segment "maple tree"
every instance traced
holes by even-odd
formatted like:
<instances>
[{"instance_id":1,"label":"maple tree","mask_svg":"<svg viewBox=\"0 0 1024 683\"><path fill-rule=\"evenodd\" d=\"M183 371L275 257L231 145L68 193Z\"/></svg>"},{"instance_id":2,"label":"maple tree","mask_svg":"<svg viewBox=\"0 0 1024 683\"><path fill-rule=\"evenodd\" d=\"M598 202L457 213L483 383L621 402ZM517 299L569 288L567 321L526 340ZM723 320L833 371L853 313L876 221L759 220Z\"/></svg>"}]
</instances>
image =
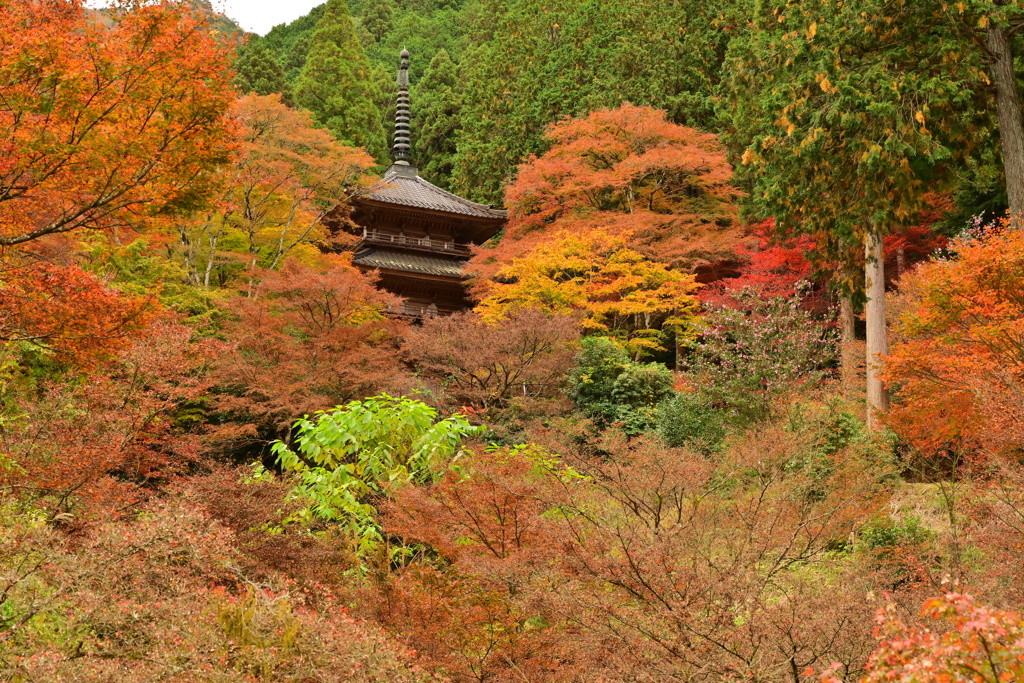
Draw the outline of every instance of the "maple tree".
<instances>
[{"instance_id":1,"label":"maple tree","mask_svg":"<svg viewBox=\"0 0 1024 683\"><path fill-rule=\"evenodd\" d=\"M625 104L616 109L597 111L584 118L562 121L550 127L545 138L552 147L542 155L523 164L505 194L510 219L497 249L482 249L473 261L474 269L484 277L492 276L503 264L523 254L561 231L580 235L597 230L629 240L629 246L652 259L691 271L733 258L733 250L743 238L736 219L735 190L729 183L732 171L715 136L668 122L663 111Z\"/></svg>"},{"instance_id":2,"label":"maple tree","mask_svg":"<svg viewBox=\"0 0 1024 683\"><path fill-rule=\"evenodd\" d=\"M321 219L333 209L341 216L346 192L369 182L366 173L375 163L364 151L338 143L326 130L315 128L310 113L285 106L279 94L242 96L231 107L231 118L237 122L239 135L238 150L231 166L222 177L226 186L214 210L201 212L190 219L174 221L186 267L193 282L209 287L212 271L224 257L224 245L244 240L245 258L250 271L260 267L275 269L292 251L308 248L312 242L329 240Z\"/></svg>"},{"instance_id":3,"label":"maple tree","mask_svg":"<svg viewBox=\"0 0 1024 683\"><path fill-rule=\"evenodd\" d=\"M114 8L119 20L109 27L87 15L80 0L57 2L6 0L0 16L0 245L17 245L48 235L83 229L101 229L138 222L144 214L179 212L201 203L216 184L216 169L228 159L232 128L226 112L233 96L227 46L212 35L206 15L177 2L129 3Z\"/></svg>"},{"instance_id":4,"label":"maple tree","mask_svg":"<svg viewBox=\"0 0 1024 683\"><path fill-rule=\"evenodd\" d=\"M944 621L953 629L942 634L925 627L908 627L897 615L894 606L879 611L877 632L883 641L872 655L867 666L868 672L861 683L880 683L884 681L911 683L917 681L940 680L952 683L969 682L999 683L1024 678L1024 622L1018 614L984 607L966 594L949 593L924 604L922 616L934 621ZM823 683L839 683L839 679L827 674L822 679Z\"/></svg>"},{"instance_id":5,"label":"maple tree","mask_svg":"<svg viewBox=\"0 0 1024 683\"><path fill-rule=\"evenodd\" d=\"M712 5L691 0L633 0L627 3L582 3L571 0L489 0L468 5L464 22L472 43L462 56L461 88L464 93L453 173L453 187L477 201L497 202L517 165L548 148L545 132L551 123L569 117L583 117L599 109L618 107L623 101L665 110L670 121L706 129L715 125L713 91L719 81L724 48L733 34L724 13L743 3L730 0Z\"/></svg>"},{"instance_id":6,"label":"maple tree","mask_svg":"<svg viewBox=\"0 0 1024 683\"><path fill-rule=\"evenodd\" d=\"M494 279L478 286L477 291L482 298L475 310L486 320L498 320L516 310L534 308L556 314L568 315L582 313L586 315L583 325L588 331L619 334L635 354L662 348L661 329L684 326L693 319L697 306L696 300L691 294L698 286L692 276L647 259L629 247L624 237L593 231L579 236L568 232L556 234L527 254L515 259L498 271Z\"/></svg>"},{"instance_id":7,"label":"maple tree","mask_svg":"<svg viewBox=\"0 0 1024 683\"><path fill-rule=\"evenodd\" d=\"M344 597L326 589L313 594L299 589L285 576L248 567L249 557L230 529L190 500L155 497L138 505L127 515L108 515L71 535L62 531L66 523L50 523L36 510L23 510L17 496L2 493L4 533L0 538L0 562L4 562L4 591L0 598L0 635L4 640L0 676L59 681L82 679L129 683L156 677L298 681L320 678L366 683L383 680L405 683L424 683L436 679L418 665L407 647L348 614Z\"/></svg>"},{"instance_id":8,"label":"maple tree","mask_svg":"<svg viewBox=\"0 0 1024 683\"><path fill-rule=\"evenodd\" d=\"M127 295L109 287L100 278L76 265L61 266L38 258L24 257L20 259L0 258L0 342L8 346L20 342L52 352L60 360L87 367L114 357L140 335L151 321L157 307L152 297Z\"/></svg>"},{"instance_id":9,"label":"maple tree","mask_svg":"<svg viewBox=\"0 0 1024 683\"><path fill-rule=\"evenodd\" d=\"M385 310L398 303L395 297L374 287L371 280L359 273L345 257L324 257L316 268L288 260L280 270L262 273L256 297L238 296L229 306L234 318L226 327L231 343L229 351L222 356L213 375L223 390L218 402L219 409L236 418L215 433L230 444L262 443L287 434L293 421L304 415L403 384L398 358L400 339L396 324L384 317Z\"/></svg>"},{"instance_id":10,"label":"maple tree","mask_svg":"<svg viewBox=\"0 0 1024 683\"><path fill-rule=\"evenodd\" d=\"M75 510L77 501L106 501L100 508L137 496L138 490L179 473L197 460L202 450L195 428L197 405L210 383L204 372L214 350L209 343L196 342L193 330L165 317L156 321L103 366L83 377L69 373L45 378L37 386L26 376L7 367L0 379L4 416L0 439L4 463L2 485L21 487L54 497L58 508L64 504Z\"/></svg>"},{"instance_id":11,"label":"maple tree","mask_svg":"<svg viewBox=\"0 0 1024 683\"><path fill-rule=\"evenodd\" d=\"M924 452L933 453L944 448L978 445L997 454L1024 444L1024 415L1019 397L1024 365L1019 346L1024 314L1024 239L1018 230L998 229L976 238L966 237L950 243L956 258L930 261L907 273L900 282L900 309L896 330L899 338L888 358L887 378L898 387L897 400L888 418L889 424Z\"/></svg>"},{"instance_id":12,"label":"maple tree","mask_svg":"<svg viewBox=\"0 0 1024 683\"><path fill-rule=\"evenodd\" d=\"M816 438L813 430L797 433L769 427L714 459L611 432L593 440L561 425L532 433L533 443L466 458L460 469L429 488L404 487L386 507L385 528L405 542L429 546L386 581L379 609L390 628L415 635L425 654L468 677L526 676L533 680L627 677L639 668L663 678L697 676L782 680L809 667L842 660L854 671L865 662L873 645L867 631L873 610L862 600L866 577L861 568L829 550L831 540L845 536L878 501L884 471L840 441L828 449L806 449Z\"/></svg>"},{"instance_id":13,"label":"maple tree","mask_svg":"<svg viewBox=\"0 0 1024 683\"><path fill-rule=\"evenodd\" d=\"M774 219L769 219L752 226L751 232L757 241L756 245L742 244L736 250L737 257L743 261L737 277L724 278L708 284L697 293L697 297L705 304L736 305L735 295L749 289L768 297L776 296L795 297L802 282L809 284L814 280L814 266L806 255L815 249L815 243L810 237L800 236L787 238L777 235ZM825 306L816 301L812 308L824 310Z\"/></svg>"},{"instance_id":14,"label":"maple tree","mask_svg":"<svg viewBox=\"0 0 1024 683\"><path fill-rule=\"evenodd\" d=\"M575 351L575 342L579 335L578 320L573 316L548 314L532 308L512 312L502 320L488 322L475 312L468 312L426 320L418 327L412 327L407 331L403 348L420 373L437 387L441 401L454 407L470 407L490 418L508 408L530 411L557 399Z\"/></svg>"}]
</instances>

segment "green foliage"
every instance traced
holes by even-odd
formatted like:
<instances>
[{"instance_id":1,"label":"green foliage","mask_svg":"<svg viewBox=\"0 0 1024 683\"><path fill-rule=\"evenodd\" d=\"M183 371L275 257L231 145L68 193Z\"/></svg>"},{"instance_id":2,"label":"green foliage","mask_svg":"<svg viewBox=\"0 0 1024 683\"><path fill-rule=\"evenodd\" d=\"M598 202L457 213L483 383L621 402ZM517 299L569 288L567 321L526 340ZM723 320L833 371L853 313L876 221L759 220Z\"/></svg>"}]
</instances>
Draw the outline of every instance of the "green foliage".
<instances>
[{"instance_id":1,"label":"green foliage","mask_svg":"<svg viewBox=\"0 0 1024 683\"><path fill-rule=\"evenodd\" d=\"M720 15L734 2L708 3L695 0L634 0L627 2L560 0L482 0L473 9L469 32L475 43L461 58L465 91L462 125L454 183L458 191L480 201L500 202L503 183L523 160L544 150L542 136L547 126L563 117L579 117L600 108L617 108L623 101L666 109L671 121L708 129L714 120L711 96L715 86L727 36Z\"/></svg>"},{"instance_id":2,"label":"green foliage","mask_svg":"<svg viewBox=\"0 0 1024 683\"><path fill-rule=\"evenodd\" d=\"M235 63L235 87L243 94L255 93L261 95L280 93L284 102L291 105L291 89L285 78L284 70L260 38L253 38L239 50L239 56Z\"/></svg>"},{"instance_id":3,"label":"green foliage","mask_svg":"<svg viewBox=\"0 0 1024 683\"><path fill-rule=\"evenodd\" d=\"M310 502L297 513L297 521L337 523L349 531L358 554L363 555L377 547L381 537L373 503L402 483L423 483L435 480L460 454L460 442L480 431L459 414L437 421L437 411L420 401L383 394L361 401L354 401L330 411L319 411L313 420L307 416L296 423L296 451L278 440L271 448L282 469L298 478L295 495ZM256 477L265 475L258 465Z\"/></svg>"},{"instance_id":4,"label":"green foliage","mask_svg":"<svg viewBox=\"0 0 1024 683\"><path fill-rule=\"evenodd\" d=\"M922 526L920 518L912 515L901 519L895 519L889 516L876 517L863 526L860 532L860 539L868 550L884 553L889 552L897 548L922 545L932 539L935 533Z\"/></svg>"},{"instance_id":5,"label":"green foliage","mask_svg":"<svg viewBox=\"0 0 1024 683\"><path fill-rule=\"evenodd\" d=\"M727 433L727 416L713 406L706 398L690 393L680 393L658 405L657 424L658 432L668 446L674 448L688 447L704 454L710 454L720 450Z\"/></svg>"},{"instance_id":6,"label":"green foliage","mask_svg":"<svg viewBox=\"0 0 1024 683\"><path fill-rule=\"evenodd\" d=\"M862 252L864 234L907 224L921 205L924 193L966 166L988 136L983 104L986 65L964 46L964 32L950 20L946 3L869 0L849 4L820 0L795 4L786 0L765 0L754 3L745 18L750 27L729 44L721 99L728 122L726 139L740 163L736 171L751 189L747 202L755 214L776 219L780 229L817 236L821 248L812 256L852 261Z\"/></svg>"},{"instance_id":7,"label":"green foliage","mask_svg":"<svg viewBox=\"0 0 1024 683\"><path fill-rule=\"evenodd\" d=\"M576 365L569 377L569 397L579 406L594 405L609 400L615 381L630 363L630 359L624 348L609 337L586 337L580 343L581 351L577 358Z\"/></svg>"},{"instance_id":8,"label":"green foliage","mask_svg":"<svg viewBox=\"0 0 1024 683\"><path fill-rule=\"evenodd\" d=\"M611 397L617 404L635 407L653 407L671 395L674 382L673 374L667 367L658 363L644 363L630 362L617 377L612 387Z\"/></svg>"},{"instance_id":9,"label":"green foliage","mask_svg":"<svg viewBox=\"0 0 1024 683\"><path fill-rule=\"evenodd\" d=\"M456 144L461 124L461 105L457 67L446 50L441 50L433 58L423 77L412 92L413 104L412 111L414 132L413 141L413 158L419 165L422 175L445 189L450 189L449 180L454 166L457 149Z\"/></svg>"},{"instance_id":10,"label":"green foliage","mask_svg":"<svg viewBox=\"0 0 1024 683\"><path fill-rule=\"evenodd\" d=\"M381 42L392 29L392 20L396 9L394 0L375 0L366 8L366 12L362 17L361 25L367 31L374 41Z\"/></svg>"},{"instance_id":11,"label":"green foliage","mask_svg":"<svg viewBox=\"0 0 1024 683\"><path fill-rule=\"evenodd\" d=\"M569 377L569 395L581 412L600 426L606 426L612 423L622 423L624 431L631 436L652 430L656 417L656 406L671 395L674 379L672 372L663 365L655 363L639 363L631 360L626 350L610 337L586 337L581 342L581 352Z\"/></svg>"},{"instance_id":12,"label":"green foliage","mask_svg":"<svg viewBox=\"0 0 1024 683\"><path fill-rule=\"evenodd\" d=\"M186 284L187 278L185 271L181 266L153 249L147 238L139 238L125 245L120 244L103 235L93 235L82 241L80 248L87 261L86 269L99 275L119 290L139 296L155 296L162 305L184 316L186 323L204 331L211 331L216 323L224 317L218 293Z\"/></svg>"},{"instance_id":13,"label":"green foliage","mask_svg":"<svg viewBox=\"0 0 1024 683\"><path fill-rule=\"evenodd\" d=\"M309 13L288 24L282 24L274 27L262 40L263 44L274 54L281 65L288 83L293 84L298 77L306 60L310 47L312 37L318 23L326 10L328 4L324 3L312 9Z\"/></svg>"},{"instance_id":14,"label":"green foliage","mask_svg":"<svg viewBox=\"0 0 1024 683\"><path fill-rule=\"evenodd\" d=\"M381 113L378 108L380 85L356 37L346 0L329 0L309 43L309 52L294 85L294 97L297 104L311 111L316 120L347 144L363 147L380 162L387 158L387 147Z\"/></svg>"}]
</instances>

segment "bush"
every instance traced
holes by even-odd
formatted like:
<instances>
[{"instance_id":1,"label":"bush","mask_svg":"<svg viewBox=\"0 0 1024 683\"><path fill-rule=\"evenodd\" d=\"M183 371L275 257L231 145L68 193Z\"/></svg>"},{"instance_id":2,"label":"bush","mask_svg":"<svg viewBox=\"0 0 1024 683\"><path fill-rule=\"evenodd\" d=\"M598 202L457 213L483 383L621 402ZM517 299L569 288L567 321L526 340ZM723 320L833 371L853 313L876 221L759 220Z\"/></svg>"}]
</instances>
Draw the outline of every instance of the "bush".
<instances>
[{"instance_id":1,"label":"bush","mask_svg":"<svg viewBox=\"0 0 1024 683\"><path fill-rule=\"evenodd\" d=\"M626 434L635 435L652 430L656 422L656 406L672 395L674 377L671 371L663 365L654 363L639 363L631 360L625 349L609 337L590 337L581 340L582 349L569 379L570 395L579 410L603 427L620 422Z\"/></svg>"},{"instance_id":2,"label":"bush","mask_svg":"<svg viewBox=\"0 0 1024 683\"><path fill-rule=\"evenodd\" d=\"M681 393L662 403L659 407L656 421L659 434L670 448L688 447L704 454L709 454L720 450L727 431L726 426L726 416L720 411L714 408L706 399L693 394Z\"/></svg>"},{"instance_id":3,"label":"bush","mask_svg":"<svg viewBox=\"0 0 1024 683\"><path fill-rule=\"evenodd\" d=\"M827 330L825 325L803 309L799 298L770 297L764 300L754 291L746 290L734 296L739 308L723 306L713 308L705 318L701 337L687 361L689 374L700 393L719 406L730 409L741 425L770 418L772 406L778 396L803 384L809 384L820 378L835 355L835 335Z\"/></svg>"},{"instance_id":4,"label":"bush","mask_svg":"<svg viewBox=\"0 0 1024 683\"><path fill-rule=\"evenodd\" d=\"M376 548L381 539L373 502L385 496L396 484L433 481L458 456L461 440L479 431L458 414L435 423L437 411L420 401L383 395L355 402L331 411L319 411L315 420L306 417L297 422L297 451L280 441L273 443L272 450L284 470L295 474L299 481L294 494L311 502L294 516L299 520L339 523L351 533L357 554L364 554ZM256 478L266 477L265 471L258 464Z\"/></svg>"},{"instance_id":5,"label":"bush","mask_svg":"<svg viewBox=\"0 0 1024 683\"><path fill-rule=\"evenodd\" d=\"M885 553L897 548L921 545L933 537L934 533L922 526L920 518L915 516L909 516L900 520L886 516L873 519L862 528L860 533L861 539L868 550Z\"/></svg>"}]
</instances>

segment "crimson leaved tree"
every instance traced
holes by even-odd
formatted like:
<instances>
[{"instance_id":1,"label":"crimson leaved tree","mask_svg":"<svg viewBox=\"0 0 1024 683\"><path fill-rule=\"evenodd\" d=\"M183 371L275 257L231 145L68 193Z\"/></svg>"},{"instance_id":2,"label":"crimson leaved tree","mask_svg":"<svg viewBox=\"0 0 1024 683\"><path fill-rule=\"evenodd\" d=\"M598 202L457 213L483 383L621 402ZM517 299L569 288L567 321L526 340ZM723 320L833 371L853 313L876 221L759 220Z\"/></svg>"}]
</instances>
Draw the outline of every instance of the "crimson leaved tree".
<instances>
[{"instance_id":1,"label":"crimson leaved tree","mask_svg":"<svg viewBox=\"0 0 1024 683\"><path fill-rule=\"evenodd\" d=\"M506 203L510 212L508 226L498 248L482 250L472 263L482 277L489 277L513 258L524 255L551 235L562 231L578 234L599 230L631 239L630 245L649 258L692 271L734 258L732 252L743 236L736 221L735 189L730 184L732 170L715 136L668 122L663 111L626 104L614 110L601 110L583 118L556 123L546 133L550 151L521 165L514 182L506 189Z\"/></svg>"}]
</instances>

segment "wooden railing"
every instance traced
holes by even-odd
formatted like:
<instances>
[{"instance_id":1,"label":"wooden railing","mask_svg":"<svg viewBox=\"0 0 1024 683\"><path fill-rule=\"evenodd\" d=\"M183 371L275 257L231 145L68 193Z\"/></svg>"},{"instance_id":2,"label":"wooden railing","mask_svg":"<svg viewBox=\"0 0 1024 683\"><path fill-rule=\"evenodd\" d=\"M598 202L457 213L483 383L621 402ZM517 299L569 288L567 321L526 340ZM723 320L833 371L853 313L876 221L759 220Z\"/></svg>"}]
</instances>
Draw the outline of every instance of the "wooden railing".
<instances>
[{"instance_id":1,"label":"wooden railing","mask_svg":"<svg viewBox=\"0 0 1024 683\"><path fill-rule=\"evenodd\" d=\"M406 246L433 251L462 255L467 255L471 252L469 246L452 241L429 237L414 237L364 228L363 233L363 240L372 243L392 244Z\"/></svg>"}]
</instances>

